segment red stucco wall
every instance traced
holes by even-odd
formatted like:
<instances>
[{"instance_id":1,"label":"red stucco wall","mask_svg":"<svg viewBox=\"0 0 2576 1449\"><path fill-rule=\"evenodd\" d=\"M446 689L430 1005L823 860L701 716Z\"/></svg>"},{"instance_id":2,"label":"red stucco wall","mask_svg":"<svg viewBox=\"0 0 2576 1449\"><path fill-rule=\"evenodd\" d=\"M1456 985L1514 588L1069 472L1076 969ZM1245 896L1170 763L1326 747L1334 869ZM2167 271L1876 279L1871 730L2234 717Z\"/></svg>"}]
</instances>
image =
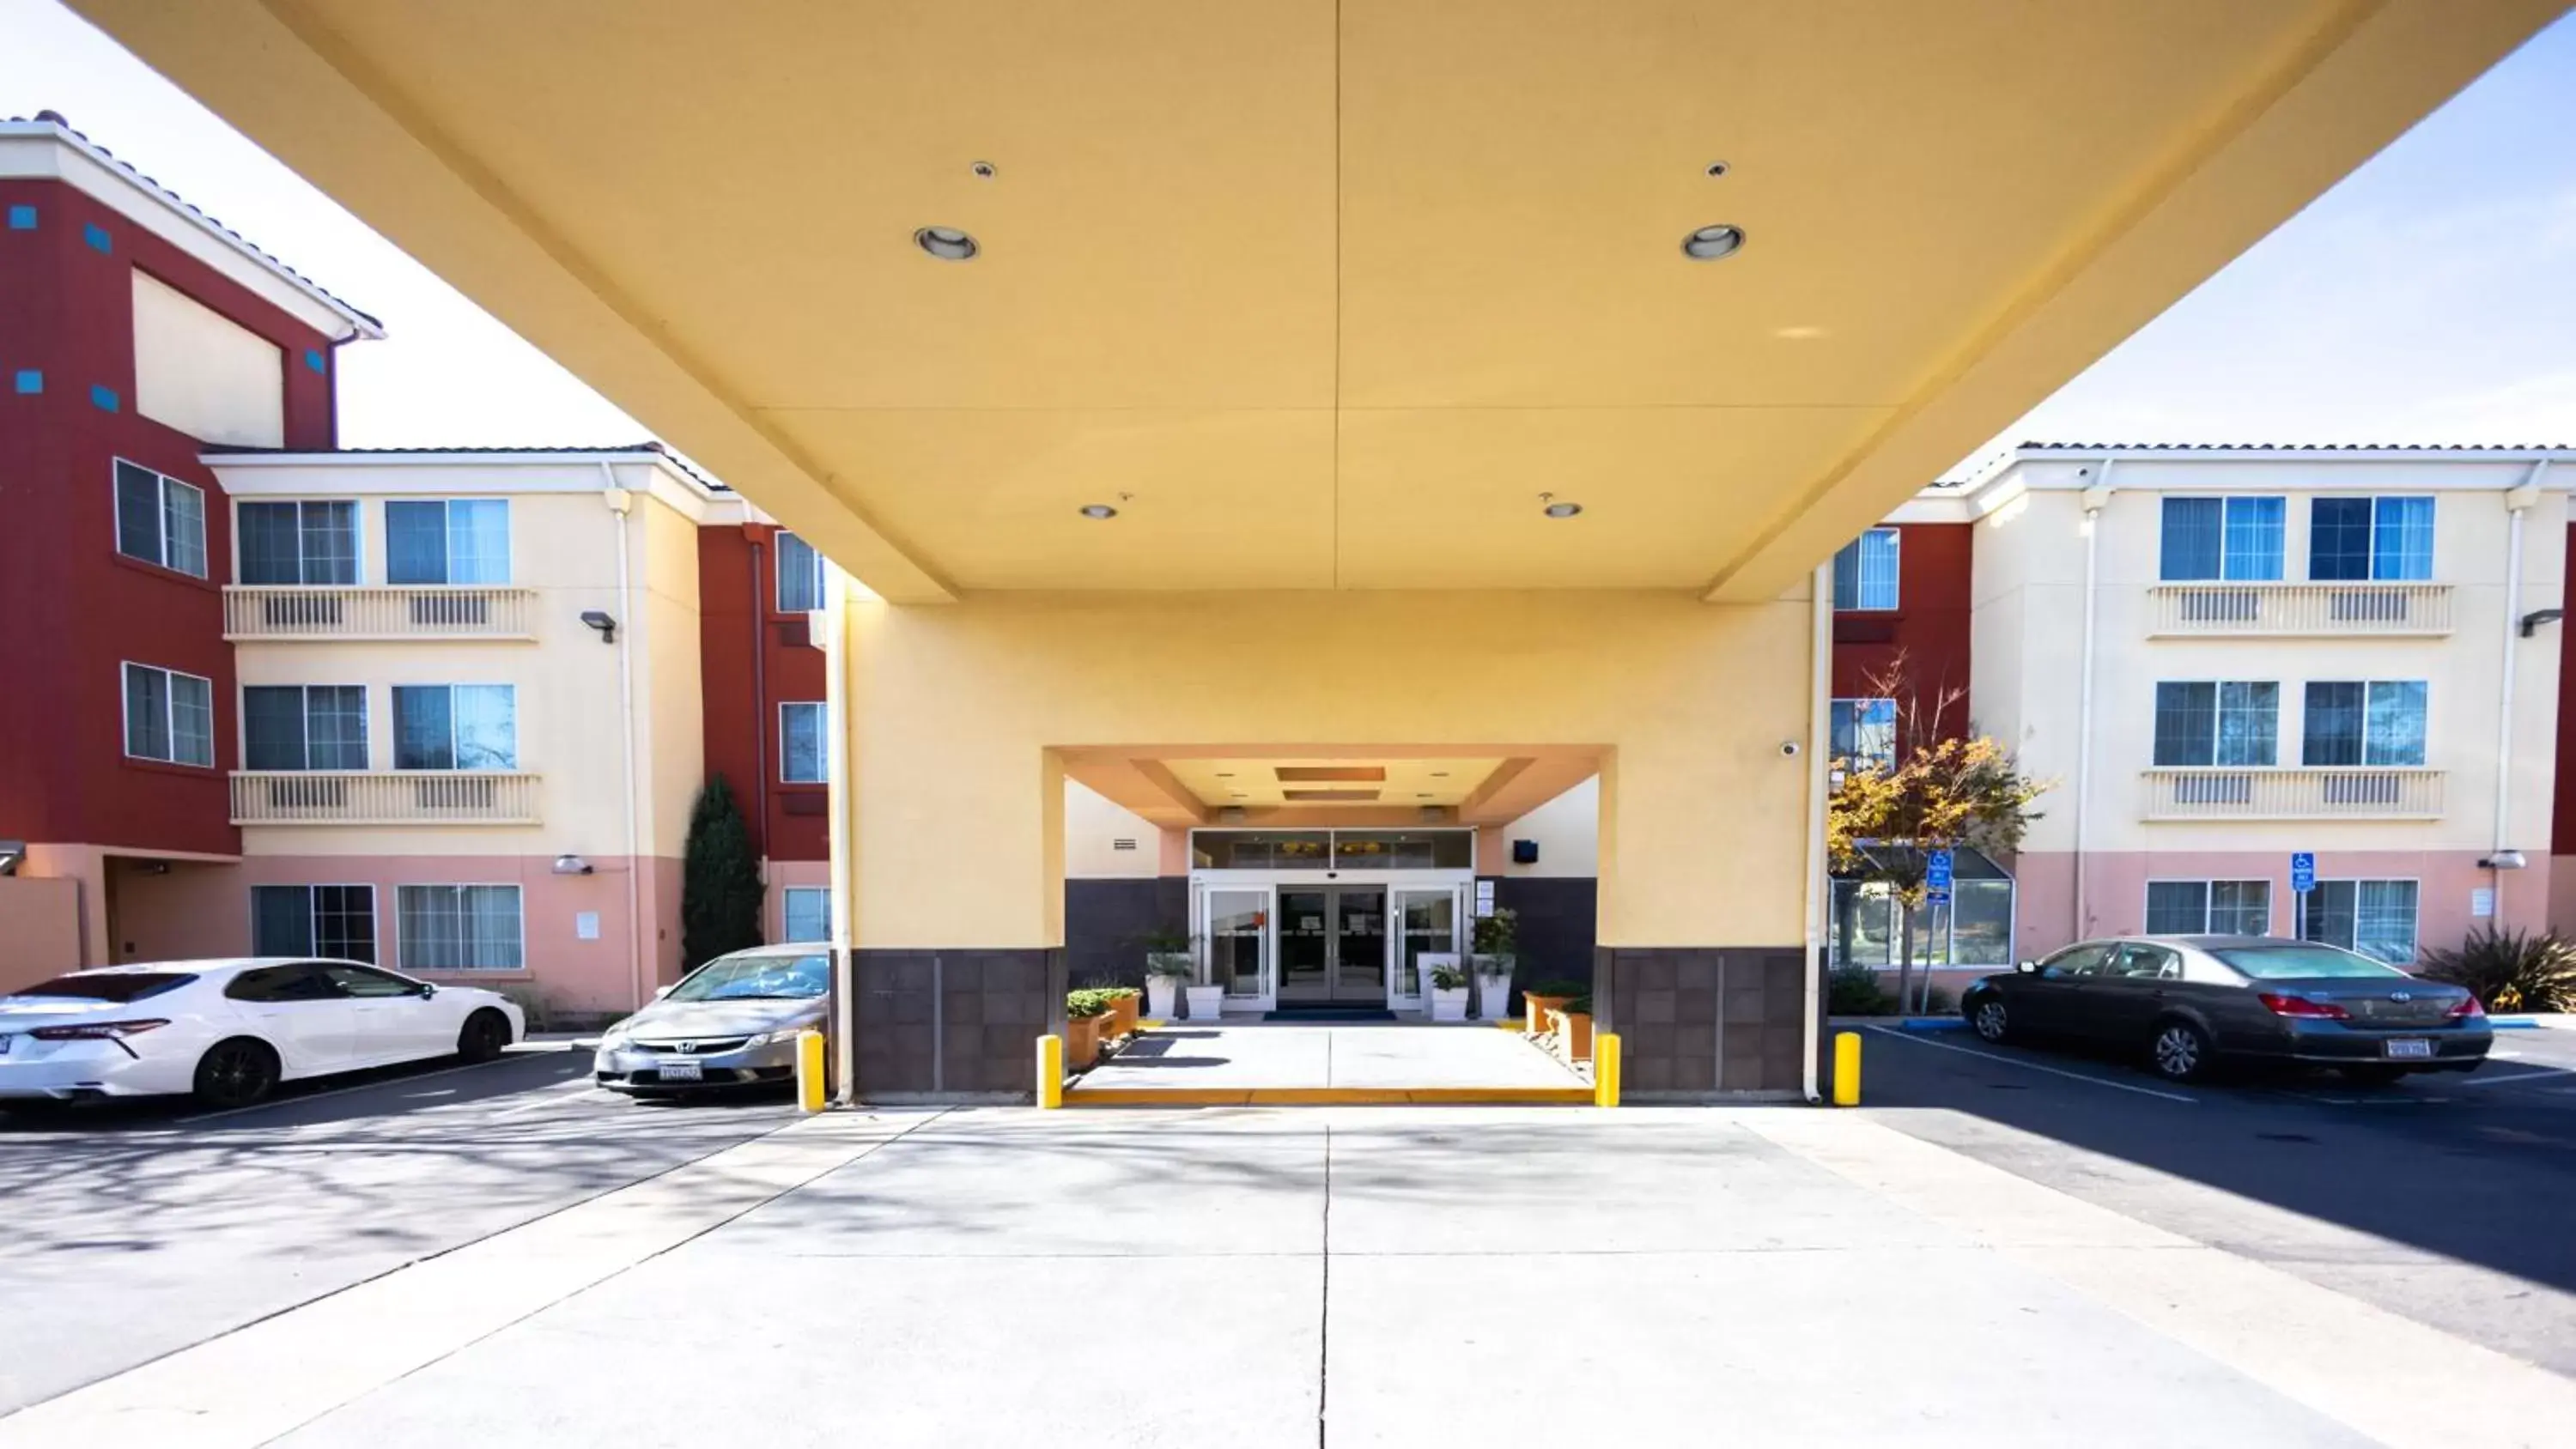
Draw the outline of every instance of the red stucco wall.
<instances>
[{"instance_id":1,"label":"red stucco wall","mask_svg":"<svg viewBox=\"0 0 2576 1449\"><path fill-rule=\"evenodd\" d=\"M1871 681L1894 669L1902 657L1904 687L1916 696L1927 714L1944 690L1958 690L1963 702L1940 716L1939 731L1944 736L1964 735L1972 722L1974 701L1964 698L1970 683L1973 542L1974 524L1909 524L1900 526L1898 610L1886 612L1837 612L1834 621L1832 692L1837 699L1878 695ZM1904 690L1897 695L1904 710Z\"/></svg>"},{"instance_id":2,"label":"red stucco wall","mask_svg":"<svg viewBox=\"0 0 2576 1449\"><path fill-rule=\"evenodd\" d=\"M774 860L803 861L829 858L825 785L786 785L779 780L778 704L789 701L821 701L825 696L826 674L823 651L805 644L805 616L776 614L774 528L766 525L702 527L699 540L703 709L706 769L725 776L742 808L757 850Z\"/></svg>"}]
</instances>

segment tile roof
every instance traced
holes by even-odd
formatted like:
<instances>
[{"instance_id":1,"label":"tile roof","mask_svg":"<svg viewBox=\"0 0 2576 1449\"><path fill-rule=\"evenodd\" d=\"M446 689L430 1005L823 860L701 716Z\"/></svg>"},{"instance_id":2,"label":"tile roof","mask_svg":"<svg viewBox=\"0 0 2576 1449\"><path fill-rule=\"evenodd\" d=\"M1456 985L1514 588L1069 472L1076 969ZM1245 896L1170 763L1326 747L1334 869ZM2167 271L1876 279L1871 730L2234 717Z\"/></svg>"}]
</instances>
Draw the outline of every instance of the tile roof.
<instances>
[{"instance_id":1,"label":"tile roof","mask_svg":"<svg viewBox=\"0 0 2576 1449\"><path fill-rule=\"evenodd\" d=\"M2502 452L2567 451L2571 445L2543 443L2530 444L2296 443L2262 443L2054 442L2028 441L2015 445L2020 450L2099 453L2124 452L2367 452L2465 453Z\"/></svg>"},{"instance_id":2,"label":"tile roof","mask_svg":"<svg viewBox=\"0 0 2576 1449\"><path fill-rule=\"evenodd\" d=\"M658 439L618 445L489 445L309 448L273 448L213 443L201 444L202 455L261 456L266 455L371 457L376 456L529 456L533 455L616 456L647 454L658 456L714 493L731 493L729 486L713 478Z\"/></svg>"},{"instance_id":3,"label":"tile roof","mask_svg":"<svg viewBox=\"0 0 2576 1449\"><path fill-rule=\"evenodd\" d=\"M178 209L302 289L309 292L381 336L384 329L380 320L328 291L184 199L178 193L126 162L75 128L58 112L40 109L33 117L0 117L0 127L42 128L51 130Z\"/></svg>"}]
</instances>

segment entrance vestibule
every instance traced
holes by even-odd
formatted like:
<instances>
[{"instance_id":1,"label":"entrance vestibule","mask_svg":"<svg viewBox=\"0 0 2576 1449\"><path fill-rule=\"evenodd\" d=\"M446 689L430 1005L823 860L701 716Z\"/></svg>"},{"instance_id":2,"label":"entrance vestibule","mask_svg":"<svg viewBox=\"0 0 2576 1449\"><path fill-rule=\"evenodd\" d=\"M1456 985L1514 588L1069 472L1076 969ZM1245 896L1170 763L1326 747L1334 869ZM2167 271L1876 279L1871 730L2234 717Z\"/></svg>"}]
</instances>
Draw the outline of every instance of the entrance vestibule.
<instances>
[{"instance_id":1,"label":"entrance vestibule","mask_svg":"<svg viewBox=\"0 0 2576 1449\"><path fill-rule=\"evenodd\" d=\"M1472 829L1402 831L1193 831L1192 924L1200 942L1202 980L1226 988L1226 1009L1240 1013L1361 1010L1420 1011L1427 1008L1425 955L1463 953L1462 930L1474 889Z\"/></svg>"}]
</instances>

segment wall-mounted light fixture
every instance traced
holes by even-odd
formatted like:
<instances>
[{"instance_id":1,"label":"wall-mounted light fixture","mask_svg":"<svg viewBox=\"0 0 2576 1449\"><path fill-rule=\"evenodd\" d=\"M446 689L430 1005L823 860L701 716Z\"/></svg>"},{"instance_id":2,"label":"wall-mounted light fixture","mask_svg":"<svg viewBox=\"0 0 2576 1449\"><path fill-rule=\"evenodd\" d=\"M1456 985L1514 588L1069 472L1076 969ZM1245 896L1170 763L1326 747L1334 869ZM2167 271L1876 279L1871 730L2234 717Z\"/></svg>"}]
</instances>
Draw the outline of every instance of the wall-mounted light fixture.
<instances>
[{"instance_id":1,"label":"wall-mounted light fixture","mask_svg":"<svg viewBox=\"0 0 2576 1449\"><path fill-rule=\"evenodd\" d=\"M601 633L603 643L614 643L617 621L611 616L603 611L595 610L585 610L580 616L581 623Z\"/></svg>"},{"instance_id":2,"label":"wall-mounted light fixture","mask_svg":"<svg viewBox=\"0 0 2576 1449\"><path fill-rule=\"evenodd\" d=\"M552 869L553 873L559 875L588 875L594 873L594 867L578 854L566 852L557 856L553 862Z\"/></svg>"},{"instance_id":3,"label":"wall-mounted light fixture","mask_svg":"<svg viewBox=\"0 0 2576 1449\"><path fill-rule=\"evenodd\" d=\"M26 855L26 846L24 840L0 840L0 877L15 876Z\"/></svg>"},{"instance_id":4,"label":"wall-mounted light fixture","mask_svg":"<svg viewBox=\"0 0 2576 1449\"><path fill-rule=\"evenodd\" d=\"M2516 870L2526 868L2527 858L2524 852L2518 849L2501 849L2494 852L2487 858L2476 862L2479 868L2495 870Z\"/></svg>"},{"instance_id":5,"label":"wall-mounted light fixture","mask_svg":"<svg viewBox=\"0 0 2576 1449\"><path fill-rule=\"evenodd\" d=\"M2533 636L2537 628L2546 624L2557 623L2564 618L2565 610L2561 608L2545 608L2524 614L2519 621L2519 632L2522 637L2528 638Z\"/></svg>"}]
</instances>

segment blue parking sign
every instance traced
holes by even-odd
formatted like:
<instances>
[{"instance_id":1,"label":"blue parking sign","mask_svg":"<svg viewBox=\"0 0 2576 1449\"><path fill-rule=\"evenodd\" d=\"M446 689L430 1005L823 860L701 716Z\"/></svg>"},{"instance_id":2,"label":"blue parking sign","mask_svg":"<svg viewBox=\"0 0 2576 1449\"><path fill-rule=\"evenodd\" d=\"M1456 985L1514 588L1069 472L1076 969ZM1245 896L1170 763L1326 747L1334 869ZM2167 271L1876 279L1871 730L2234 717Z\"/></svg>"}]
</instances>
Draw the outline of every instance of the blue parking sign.
<instances>
[{"instance_id":1,"label":"blue parking sign","mask_svg":"<svg viewBox=\"0 0 2576 1449\"><path fill-rule=\"evenodd\" d=\"M1925 879L1927 904L1946 904L1950 902L1953 882L1953 853L1947 849L1937 849L1928 853Z\"/></svg>"},{"instance_id":2,"label":"blue parking sign","mask_svg":"<svg viewBox=\"0 0 2576 1449\"><path fill-rule=\"evenodd\" d=\"M2313 890L2316 882L2315 867L2315 855L2311 852L2296 852L2290 856L2290 883L2292 892L2303 895Z\"/></svg>"}]
</instances>

